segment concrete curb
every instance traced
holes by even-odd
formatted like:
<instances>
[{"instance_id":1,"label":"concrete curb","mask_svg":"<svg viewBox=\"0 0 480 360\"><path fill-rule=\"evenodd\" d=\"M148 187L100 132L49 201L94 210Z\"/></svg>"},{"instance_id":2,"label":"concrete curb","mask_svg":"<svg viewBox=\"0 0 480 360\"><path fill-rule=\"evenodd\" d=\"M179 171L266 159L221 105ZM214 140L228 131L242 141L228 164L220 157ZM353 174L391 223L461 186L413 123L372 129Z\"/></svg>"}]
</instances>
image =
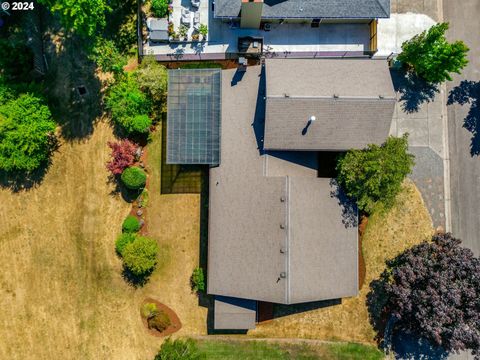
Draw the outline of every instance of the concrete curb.
<instances>
[{"instance_id":1,"label":"concrete curb","mask_svg":"<svg viewBox=\"0 0 480 360\"><path fill-rule=\"evenodd\" d=\"M452 232L451 205L451 195L450 172L450 161L449 142L449 138L447 100L447 92L446 83L441 84L442 100L442 115L441 113L442 120L443 132L444 160L444 185L445 219L445 232ZM444 21L443 4L443 0L437 0L437 5L439 23Z\"/></svg>"},{"instance_id":2,"label":"concrete curb","mask_svg":"<svg viewBox=\"0 0 480 360\"><path fill-rule=\"evenodd\" d=\"M445 232L452 232L451 207L451 199L450 176L450 163L449 144L448 115L446 104L447 102L447 91L445 83L441 85L442 99L442 112L441 116L442 118L444 151L443 163L444 161L444 191L445 213Z\"/></svg>"}]
</instances>

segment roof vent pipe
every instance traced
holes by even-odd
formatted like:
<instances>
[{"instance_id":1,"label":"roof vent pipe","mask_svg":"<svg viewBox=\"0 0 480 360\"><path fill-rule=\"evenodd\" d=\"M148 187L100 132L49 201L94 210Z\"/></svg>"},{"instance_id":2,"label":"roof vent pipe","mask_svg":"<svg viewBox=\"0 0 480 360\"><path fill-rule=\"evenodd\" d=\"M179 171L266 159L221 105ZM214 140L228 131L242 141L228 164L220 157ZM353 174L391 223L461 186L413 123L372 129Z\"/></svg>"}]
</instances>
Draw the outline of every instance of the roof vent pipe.
<instances>
[{"instance_id":1,"label":"roof vent pipe","mask_svg":"<svg viewBox=\"0 0 480 360\"><path fill-rule=\"evenodd\" d=\"M316 119L316 117L312 115L309 119L310 122L314 122Z\"/></svg>"},{"instance_id":2,"label":"roof vent pipe","mask_svg":"<svg viewBox=\"0 0 480 360\"><path fill-rule=\"evenodd\" d=\"M281 272L280 274L280 278L284 279L284 277L285 279L287 275L286 272Z\"/></svg>"}]
</instances>

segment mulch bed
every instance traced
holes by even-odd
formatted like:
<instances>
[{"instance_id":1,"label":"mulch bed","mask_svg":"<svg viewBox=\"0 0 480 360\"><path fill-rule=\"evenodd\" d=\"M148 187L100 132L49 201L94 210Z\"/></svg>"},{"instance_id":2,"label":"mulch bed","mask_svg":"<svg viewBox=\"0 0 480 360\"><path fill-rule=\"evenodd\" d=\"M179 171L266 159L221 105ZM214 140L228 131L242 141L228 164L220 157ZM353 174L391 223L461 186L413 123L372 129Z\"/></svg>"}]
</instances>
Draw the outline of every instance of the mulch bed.
<instances>
[{"instance_id":1,"label":"mulch bed","mask_svg":"<svg viewBox=\"0 0 480 360\"><path fill-rule=\"evenodd\" d=\"M140 235L148 236L148 225L146 220L147 218L147 207L139 207L139 203L136 199L132 204L132 208L129 214L138 218L139 219L143 219L144 223L139 232ZM147 173L147 178L146 183L144 188L149 192L149 180L150 176L148 176L147 167L147 163L148 159L147 154L147 148L143 146L142 150L142 154L139 160L134 166L139 166L140 162L144 164L144 169ZM137 213L139 211L143 212L140 217Z\"/></svg>"},{"instance_id":2,"label":"mulch bed","mask_svg":"<svg viewBox=\"0 0 480 360\"><path fill-rule=\"evenodd\" d=\"M365 232L366 227L368 223L368 217L364 216L362 216L360 220L360 223L358 229L359 235L358 240L359 238L358 251L358 273L359 289L361 289L364 284L366 275L366 267L363 255L362 246L362 239Z\"/></svg>"},{"instance_id":3,"label":"mulch bed","mask_svg":"<svg viewBox=\"0 0 480 360\"><path fill-rule=\"evenodd\" d=\"M145 327L149 333L153 336L160 337L164 337L172 334L176 332L181 329L182 325L180 320L174 311L165 305L151 298L146 298L142 304L149 303L156 303L158 310L165 312L171 321L171 325L165 330L162 333L155 329L149 329L147 319L142 317L142 321Z\"/></svg>"}]
</instances>

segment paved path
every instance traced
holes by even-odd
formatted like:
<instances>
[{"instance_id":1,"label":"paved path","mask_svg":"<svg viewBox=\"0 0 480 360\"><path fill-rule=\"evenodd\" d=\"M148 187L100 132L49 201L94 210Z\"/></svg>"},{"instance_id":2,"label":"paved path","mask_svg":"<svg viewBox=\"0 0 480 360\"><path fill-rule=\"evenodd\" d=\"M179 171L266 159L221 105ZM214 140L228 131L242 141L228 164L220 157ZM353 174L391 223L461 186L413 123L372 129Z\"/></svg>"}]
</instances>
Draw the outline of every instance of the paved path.
<instances>
[{"instance_id":1,"label":"paved path","mask_svg":"<svg viewBox=\"0 0 480 360\"><path fill-rule=\"evenodd\" d=\"M463 71L462 76L455 76L454 81L447 84L448 93L464 80L475 81L472 85L462 88L473 96L476 88L476 105L471 106L467 103L463 105L455 104L448 106L449 135L452 211L452 232L463 240L464 244L472 249L476 254L480 256L480 155L471 155L472 133L463 127L468 115L473 127L480 131L480 95L478 90L480 86L480 0L465 0L461 2L454 0L444 0L444 20L450 23L449 39L462 39L470 48L469 57L470 63ZM474 140L474 147L480 146L480 133Z\"/></svg>"},{"instance_id":2,"label":"paved path","mask_svg":"<svg viewBox=\"0 0 480 360\"><path fill-rule=\"evenodd\" d=\"M410 177L415 183L420 191L431 216L434 227L438 230L450 229L449 181L448 170L448 151L446 131L447 127L445 104L446 90L444 86L430 86L414 76L408 76L404 71L391 69L392 78L397 95L397 104L393 118L390 134L396 136L400 136L405 133L409 133L409 149L415 156L415 166ZM441 1L437 0L422 1L416 0L392 0L392 13L390 19L380 19L378 26L378 50L377 57L383 57L401 52L401 46L403 42L429 28L442 18L442 11Z\"/></svg>"}]
</instances>

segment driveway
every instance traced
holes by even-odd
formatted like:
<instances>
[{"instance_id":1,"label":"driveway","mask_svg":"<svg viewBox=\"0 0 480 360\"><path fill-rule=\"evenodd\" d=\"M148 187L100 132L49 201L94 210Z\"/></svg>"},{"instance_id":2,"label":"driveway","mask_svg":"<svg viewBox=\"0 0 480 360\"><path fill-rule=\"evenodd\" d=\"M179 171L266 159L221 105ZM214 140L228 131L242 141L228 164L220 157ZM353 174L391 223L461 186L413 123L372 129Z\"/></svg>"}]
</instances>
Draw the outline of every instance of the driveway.
<instances>
[{"instance_id":1,"label":"driveway","mask_svg":"<svg viewBox=\"0 0 480 360\"><path fill-rule=\"evenodd\" d=\"M452 104L448 106L449 138L450 161L451 167L452 233L463 240L464 245L470 247L478 257L480 253L480 99L480 20L480 0L465 0L460 3L455 0L444 0L444 19L450 23L449 39L461 39L470 47L469 57L470 63L463 71L462 75L454 77L454 81L447 84L447 88ZM465 80L472 81L461 83ZM468 99L470 103L464 103Z\"/></svg>"}]
</instances>

